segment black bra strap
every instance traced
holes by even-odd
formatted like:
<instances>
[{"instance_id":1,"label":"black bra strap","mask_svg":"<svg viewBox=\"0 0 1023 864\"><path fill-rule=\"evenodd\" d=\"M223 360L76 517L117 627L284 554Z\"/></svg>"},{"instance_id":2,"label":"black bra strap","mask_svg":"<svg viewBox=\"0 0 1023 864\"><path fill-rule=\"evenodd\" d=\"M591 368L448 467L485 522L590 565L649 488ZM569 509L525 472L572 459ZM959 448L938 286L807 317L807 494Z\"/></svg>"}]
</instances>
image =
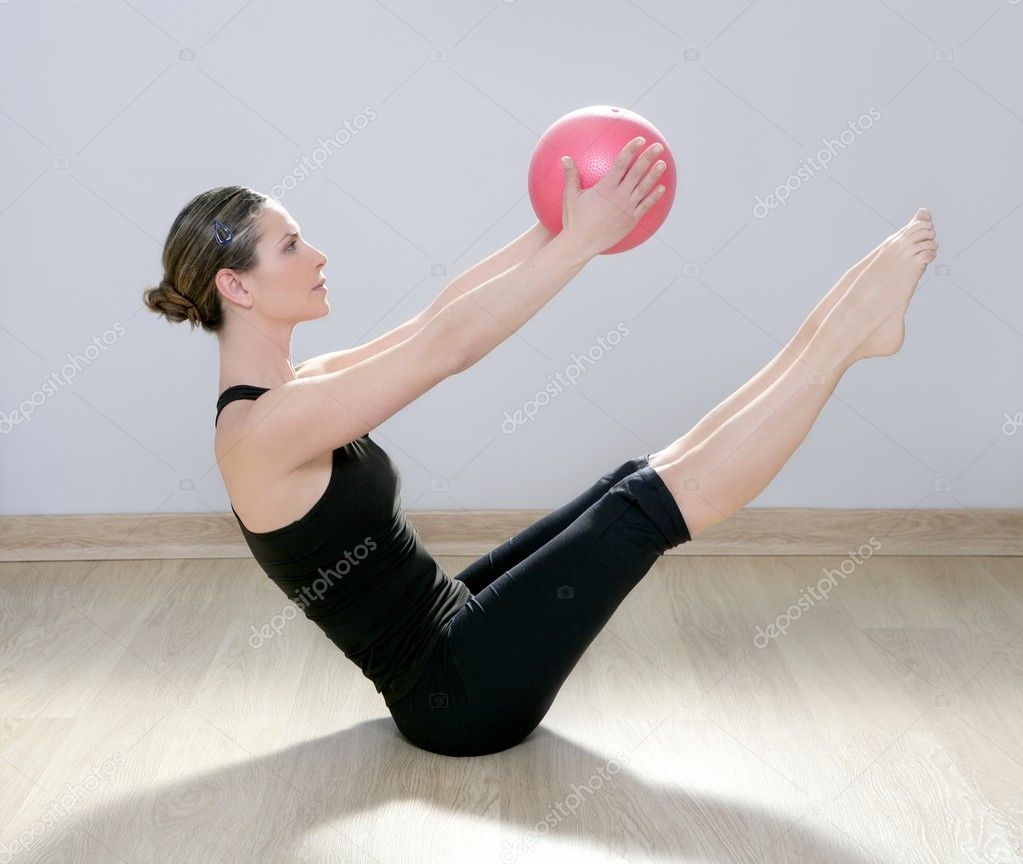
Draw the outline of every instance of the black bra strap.
<instances>
[{"instance_id":1,"label":"black bra strap","mask_svg":"<svg viewBox=\"0 0 1023 864\"><path fill-rule=\"evenodd\" d=\"M238 399L247 399L254 400L270 389L253 385L243 385L234 385L226 389L219 397L217 403L217 412L215 420L215 426L219 418L220 413L227 404Z\"/></svg>"}]
</instances>

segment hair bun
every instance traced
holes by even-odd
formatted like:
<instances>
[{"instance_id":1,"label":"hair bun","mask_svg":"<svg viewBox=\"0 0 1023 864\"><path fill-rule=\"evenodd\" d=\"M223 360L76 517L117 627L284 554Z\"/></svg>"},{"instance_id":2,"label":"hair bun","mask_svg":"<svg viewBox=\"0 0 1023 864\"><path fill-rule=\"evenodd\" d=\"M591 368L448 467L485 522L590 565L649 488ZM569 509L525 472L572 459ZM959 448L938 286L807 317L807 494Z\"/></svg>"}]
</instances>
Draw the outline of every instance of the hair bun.
<instances>
[{"instance_id":1,"label":"hair bun","mask_svg":"<svg viewBox=\"0 0 1023 864\"><path fill-rule=\"evenodd\" d=\"M179 292L171 279L164 277L157 287L149 289L145 292L144 300L147 307L162 314L169 320L176 323L188 320L193 326L202 324L202 316L196 304L189 298Z\"/></svg>"}]
</instances>

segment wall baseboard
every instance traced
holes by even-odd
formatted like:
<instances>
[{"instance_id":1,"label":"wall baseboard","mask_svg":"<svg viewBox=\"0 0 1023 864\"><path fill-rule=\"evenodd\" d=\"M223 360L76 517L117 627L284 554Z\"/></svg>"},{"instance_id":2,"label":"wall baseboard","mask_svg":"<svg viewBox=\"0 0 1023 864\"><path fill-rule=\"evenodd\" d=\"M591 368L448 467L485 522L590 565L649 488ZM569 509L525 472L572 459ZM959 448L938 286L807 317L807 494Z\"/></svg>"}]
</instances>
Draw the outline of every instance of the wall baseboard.
<instances>
[{"instance_id":1,"label":"wall baseboard","mask_svg":"<svg viewBox=\"0 0 1023 864\"><path fill-rule=\"evenodd\" d=\"M746 508L726 521L700 534L694 541L669 551L668 555L788 555L1023 556L1023 509L872 509ZM91 560L214 558L251 558L232 513L151 514L45 515L0 517L0 562ZM501 511L408 511L409 518L432 555L481 556L547 513L542 510Z\"/></svg>"}]
</instances>

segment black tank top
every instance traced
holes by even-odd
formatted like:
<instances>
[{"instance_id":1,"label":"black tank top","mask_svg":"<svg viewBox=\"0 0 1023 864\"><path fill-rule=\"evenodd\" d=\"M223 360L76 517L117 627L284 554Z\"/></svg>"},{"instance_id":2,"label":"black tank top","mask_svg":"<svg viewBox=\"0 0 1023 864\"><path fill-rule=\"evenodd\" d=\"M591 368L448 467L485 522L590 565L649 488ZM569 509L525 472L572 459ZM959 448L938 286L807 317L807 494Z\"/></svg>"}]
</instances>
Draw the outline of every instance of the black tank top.
<instances>
[{"instance_id":1,"label":"black tank top","mask_svg":"<svg viewBox=\"0 0 1023 864\"><path fill-rule=\"evenodd\" d=\"M465 583L450 578L426 550L406 516L400 500L401 476L385 451L366 435L334 450L331 477L326 491L307 513L293 523L268 532L249 532L231 506L248 546L261 568L373 683L389 708L411 689L419 677L442 628L472 595ZM256 399L269 388L235 384L222 393L217 402L217 421L223 407L235 399ZM248 638L272 638L276 631L266 623Z\"/></svg>"}]
</instances>

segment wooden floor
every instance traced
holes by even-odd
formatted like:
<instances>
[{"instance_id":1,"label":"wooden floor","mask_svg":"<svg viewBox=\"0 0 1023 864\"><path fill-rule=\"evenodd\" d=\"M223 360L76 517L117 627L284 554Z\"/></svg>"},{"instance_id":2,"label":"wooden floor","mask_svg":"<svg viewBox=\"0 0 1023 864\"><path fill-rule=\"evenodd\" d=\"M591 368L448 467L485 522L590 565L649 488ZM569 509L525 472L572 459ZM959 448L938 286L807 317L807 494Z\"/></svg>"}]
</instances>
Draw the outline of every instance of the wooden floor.
<instances>
[{"instance_id":1,"label":"wooden floor","mask_svg":"<svg viewBox=\"0 0 1023 864\"><path fill-rule=\"evenodd\" d=\"M0 862L452 862L829 862L1023 862L1023 558L876 557L844 570L827 598L793 606L841 558L663 557L617 612L570 677L541 728L513 750L478 759L454 759L421 752L402 741L374 688L313 625L299 617L256 648L251 633L285 609L286 598L250 560L82 561L0 565ZM789 609L787 634L753 639ZM470 558L440 557L446 572L456 574Z\"/></svg>"}]
</instances>

